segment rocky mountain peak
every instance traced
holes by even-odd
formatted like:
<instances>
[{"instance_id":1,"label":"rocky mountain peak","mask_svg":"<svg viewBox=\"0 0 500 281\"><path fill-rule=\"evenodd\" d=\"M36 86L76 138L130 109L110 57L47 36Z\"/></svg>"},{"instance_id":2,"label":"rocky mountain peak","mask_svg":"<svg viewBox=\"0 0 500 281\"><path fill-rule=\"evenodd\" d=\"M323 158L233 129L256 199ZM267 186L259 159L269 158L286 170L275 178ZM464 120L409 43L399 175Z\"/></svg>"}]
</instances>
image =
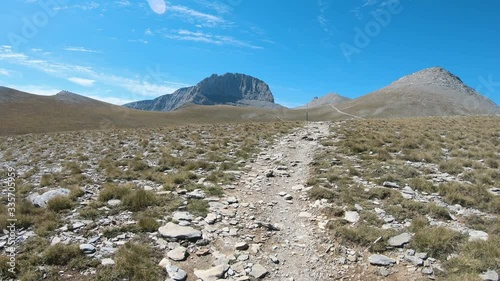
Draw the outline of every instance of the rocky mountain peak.
<instances>
[{"instance_id":1,"label":"rocky mountain peak","mask_svg":"<svg viewBox=\"0 0 500 281\"><path fill-rule=\"evenodd\" d=\"M390 87L397 87L415 85L429 85L456 90L462 93L471 94L476 94L475 90L464 84L462 80L457 76L445 69L441 67L432 67L414 73L403 77L396 81L391 84Z\"/></svg>"},{"instance_id":2,"label":"rocky mountain peak","mask_svg":"<svg viewBox=\"0 0 500 281\"><path fill-rule=\"evenodd\" d=\"M204 79L195 86L180 89L172 94L165 95L150 101L143 101L127 104L125 106L136 109L144 110L165 111L169 111L177 109L187 104L210 105L227 105L248 106L264 108L273 108L277 106L274 102L274 97L269 87L264 81L248 75L236 73L228 73L221 75L214 74Z\"/></svg>"}]
</instances>

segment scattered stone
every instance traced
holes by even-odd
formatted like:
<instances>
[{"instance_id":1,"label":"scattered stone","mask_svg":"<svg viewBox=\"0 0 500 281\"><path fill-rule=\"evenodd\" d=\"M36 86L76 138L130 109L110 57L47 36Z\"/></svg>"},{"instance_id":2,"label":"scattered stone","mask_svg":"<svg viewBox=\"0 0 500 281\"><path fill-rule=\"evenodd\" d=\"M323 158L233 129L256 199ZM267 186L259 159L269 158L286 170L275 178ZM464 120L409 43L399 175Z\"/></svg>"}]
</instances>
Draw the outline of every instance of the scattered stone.
<instances>
[{"instance_id":1,"label":"scattered stone","mask_svg":"<svg viewBox=\"0 0 500 281\"><path fill-rule=\"evenodd\" d=\"M384 276L382 277L387 277L392 274L391 270L390 270L387 268L384 267L379 270L379 275Z\"/></svg>"},{"instance_id":2,"label":"scattered stone","mask_svg":"<svg viewBox=\"0 0 500 281\"><path fill-rule=\"evenodd\" d=\"M210 225L215 223L217 219L217 214L213 213L209 213L209 215L208 213L205 219L205 222Z\"/></svg>"},{"instance_id":3,"label":"scattered stone","mask_svg":"<svg viewBox=\"0 0 500 281\"><path fill-rule=\"evenodd\" d=\"M313 215L307 212L300 212L299 215L299 217L304 218L311 218L312 216Z\"/></svg>"},{"instance_id":4,"label":"scattered stone","mask_svg":"<svg viewBox=\"0 0 500 281\"><path fill-rule=\"evenodd\" d=\"M201 231L198 230L188 226L180 226L171 222L170 222L166 224L166 225L159 228L158 231L161 237L173 239L188 240L194 240L201 239L202 235Z\"/></svg>"},{"instance_id":5,"label":"scattered stone","mask_svg":"<svg viewBox=\"0 0 500 281\"><path fill-rule=\"evenodd\" d=\"M113 259L109 258L105 258L101 260L101 264L104 266L114 265L115 263L115 261Z\"/></svg>"},{"instance_id":6,"label":"scattered stone","mask_svg":"<svg viewBox=\"0 0 500 281\"><path fill-rule=\"evenodd\" d=\"M258 226L267 228L268 230L275 231L279 231L280 229L276 226L275 226L270 223L258 221L255 222Z\"/></svg>"},{"instance_id":7,"label":"scattered stone","mask_svg":"<svg viewBox=\"0 0 500 281\"><path fill-rule=\"evenodd\" d=\"M255 264L254 266L253 264L251 271L250 270L250 275L255 278L259 278L258 279L265 277L268 273L267 269L261 265L259 264Z\"/></svg>"},{"instance_id":8,"label":"scattered stone","mask_svg":"<svg viewBox=\"0 0 500 281\"><path fill-rule=\"evenodd\" d=\"M469 231L469 241L479 241L477 240L487 241L489 236L488 233L487 233L483 231L482 231L473 230Z\"/></svg>"},{"instance_id":9,"label":"scattered stone","mask_svg":"<svg viewBox=\"0 0 500 281\"><path fill-rule=\"evenodd\" d=\"M81 244L79 247L81 251L85 254L92 254L96 252L96 248L93 245L89 244Z\"/></svg>"},{"instance_id":10,"label":"scattered stone","mask_svg":"<svg viewBox=\"0 0 500 281\"><path fill-rule=\"evenodd\" d=\"M245 242L240 242L235 245L235 249L241 251L247 250L249 247L249 245Z\"/></svg>"},{"instance_id":11,"label":"scattered stone","mask_svg":"<svg viewBox=\"0 0 500 281\"><path fill-rule=\"evenodd\" d=\"M347 211L346 213L345 211L344 220L345 220L351 223L355 223L359 221L360 217L358 212L352 211Z\"/></svg>"},{"instance_id":12,"label":"scattered stone","mask_svg":"<svg viewBox=\"0 0 500 281\"><path fill-rule=\"evenodd\" d=\"M386 181L384 183L383 181L383 186L385 187L399 189L400 187L397 183Z\"/></svg>"},{"instance_id":13,"label":"scattered stone","mask_svg":"<svg viewBox=\"0 0 500 281\"><path fill-rule=\"evenodd\" d=\"M172 250L167 253L167 257L175 261L182 261L186 259L187 255L187 250L185 247L179 246L181 247L176 247L176 248Z\"/></svg>"},{"instance_id":14,"label":"scattered stone","mask_svg":"<svg viewBox=\"0 0 500 281\"><path fill-rule=\"evenodd\" d=\"M382 266L386 266L391 265L396 263L397 262L393 259L383 255L375 254L376 255L371 255L369 258L369 262L371 265Z\"/></svg>"},{"instance_id":15,"label":"scattered stone","mask_svg":"<svg viewBox=\"0 0 500 281\"><path fill-rule=\"evenodd\" d=\"M175 212L173 215L173 219L177 221L192 221L193 219L193 215L192 215L188 212Z\"/></svg>"},{"instance_id":16,"label":"scattered stone","mask_svg":"<svg viewBox=\"0 0 500 281\"><path fill-rule=\"evenodd\" d=\"M170 265L166 267L165 267L167 272L170 277L171 278L176 281L183 281L187 279L187 274L185 271L174 265Z\"/></svg>"},{"instance_id":17,"label":"scattered stone","mask_svg":"<svg viewBox=\"0 0 500 281\"><path fill-rule=\"evenodd\" d=\"M229 268L230 267L226 264L222 264L207 270L201 270L195 269L194 272L195 276L196 276L203 281L215 281L221 278L223 278L224 274Z\"/></svg>"},{"instance_id":18,"label":"scattered stone","mask_svg":"<svg viewBox=\"0 0 500 281\"><path fill-rule=\"evenodd\" d=\"M434 273L432 268L430 267L426 267L422 269L422 274L427 275L432 275Z\"/></svg>"},{"instance_id":19,"label":"scattered stone","mask_svg":"<svg viewBox=\"0 0 500 281\"><path fill-rule=\"evenodd\" d=\"M411 234L407 233L402 233L402 234L392 237L388 240L388 245L392 247L401 247L406 244L410 242L412 237Z\"/></svg>"},{"instance_id":20,"label":"scattered stone","mask_svg":"<svg viewBox=\"0 0 500 281\"><path fill-rule=\"evenodd\" d=\"M275 256L270 256L271 263L272 262L275 264L279 264L280 263L279 259Z\"/></svg>"},{"instance_id":21,"label":"scattered stone","mask_svg":"<svg viewBox=\"0 0 500 281\"><path fill-rule=\"evenodd\" d=\"M38 207L44 208L47 207L47 204L51 199L62 196L65 197L69 196L70 192L72 192L68 189L62 188L58 189L56 189L48 191L40 195L39 193L34 193L28 196L27 199L29 201L34 205Z\"/></svg>"},{"instance_id":22,"label":"scattered stone","mask_svg":"<svg viewBox=\"0 0 500 281\"><path fill-rule=\"evenodd\" d=\"M121 205L122 201L117 199L112 199L108 201L107 200L107 205L111 207L113 207Z\"/></svg>"},{"instance_id":23,"label":"scattered stone","mask_svg":"<svg viewBox=\"0 0 500 281\"><path fill-rule=\"evenodd\" d=\"M265 176L269 178L272 177L274 177L274 170L270 169L271 170L268 170L265 172Z\"/></svg>"},{"instance_id":24,"label":"scattered stone","mask_svg":"<svg viewBox=\"0 0 500 281\"><path fill-rule=\"evenodd\" d=\"M234 204L239 202L237 198L233 196L229 197L225 200L230 204Z\"/></svg>"},{"instance_id":25,"label":"scattered stone","mask_svg":"<svg viewBox=\"0 0 500 281\"><path fill-rule=\"evenodd\" d=\"M480 275L480 278L486 281L497 281L499 280L499 276L497 272L493 270L489 270Z\"/></svg>"},{"instance_id":26,"label":"scattered stone","mask_svg":"<svg viewBox=\"0 0 500 281\"><path fill-rule=\"evenodd\" d=\"M417 266L422 266L424 263L425 262L421 259L415 256L411 256L407 255L405 256L405 260L411 263L412 265Z\"/></svg>"},{"instance_id":27,"label":"scattered stone","mask_svg":"<svg viewBox=\"0 0 500 281\"><path fill-rule=\"evenodd\" d=\"M500 196L500 187L493 187L495 188L491 188L490 187L489 192L495 196Z\"/></svg>"},{"instance_id":28,"label":"scattered stone","mask_svg":"<svg viewBox=\"0 0 500 281\"><path fill-rule=\"evenodd\" d=\"M200 199L204 199L206 197L205 193L201 190L199 189L197 189L193 191L186 194L188 198Z\"/></svg>"}]
</instances>

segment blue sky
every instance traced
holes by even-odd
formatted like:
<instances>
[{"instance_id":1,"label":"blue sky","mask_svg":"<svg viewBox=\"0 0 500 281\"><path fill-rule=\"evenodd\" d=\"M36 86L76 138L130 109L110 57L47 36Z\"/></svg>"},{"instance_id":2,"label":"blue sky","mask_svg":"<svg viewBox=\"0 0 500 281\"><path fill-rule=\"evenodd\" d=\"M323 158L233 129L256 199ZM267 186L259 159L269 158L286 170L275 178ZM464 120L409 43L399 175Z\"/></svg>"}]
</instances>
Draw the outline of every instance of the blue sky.
<instances>
[{"instance_id":1,"label":"blue sky","mask_svg":"<svg viewBox=\"0 0 500 281\"><path fill-rule=\"evenodd\" d=\"M469 85L500 104L500 21L498 15L500 2L496 0L471 1L467 0L446 1L442 0L248 0L112 0L108 1L34 0L10 0L0 2L0 85L12 87L38 94L54 94L63 89L117 104L135 100L150 99L172 92L180 87L193 85L214 73L238 72L258 77L270 85L277 102L290 106L300 105L318 96L333 92L354 98L374 91L405 75L433 66L442 66L457 75Z\"/></svg>"}]
</instances>

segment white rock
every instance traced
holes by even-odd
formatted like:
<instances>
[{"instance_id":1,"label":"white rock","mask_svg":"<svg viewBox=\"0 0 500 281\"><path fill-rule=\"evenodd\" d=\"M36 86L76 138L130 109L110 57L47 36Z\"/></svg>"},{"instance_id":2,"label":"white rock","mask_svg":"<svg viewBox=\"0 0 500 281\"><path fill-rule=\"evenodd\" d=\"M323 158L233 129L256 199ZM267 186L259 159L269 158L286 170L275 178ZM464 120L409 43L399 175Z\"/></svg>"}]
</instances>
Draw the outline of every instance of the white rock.
<instances>
[{"instance_id":1,"label":"white rock","mask_svg":"<svg viewBox=\"0 0 500 281\"><path fill-rule=\"evenodd\" d=\"M194 240L202 238L202 233L198 230L188 226L180 226L171 222L170 222L166 224L166 225L159 228L158 231L160 235L161 236L165 238L186 240Z\"/></svg>"},{"instance_id":2,"label":"white rock","mask_svg":"<svg viewBox=\"0 0 500 281\"><path fill-rule=\"evenodd\" d=\"M359 221L360 217L358 212L352 211L347 211L346 213L345 211L344 219L349 222L351 223L355 223Z\"/></svg>"}]
</instances>

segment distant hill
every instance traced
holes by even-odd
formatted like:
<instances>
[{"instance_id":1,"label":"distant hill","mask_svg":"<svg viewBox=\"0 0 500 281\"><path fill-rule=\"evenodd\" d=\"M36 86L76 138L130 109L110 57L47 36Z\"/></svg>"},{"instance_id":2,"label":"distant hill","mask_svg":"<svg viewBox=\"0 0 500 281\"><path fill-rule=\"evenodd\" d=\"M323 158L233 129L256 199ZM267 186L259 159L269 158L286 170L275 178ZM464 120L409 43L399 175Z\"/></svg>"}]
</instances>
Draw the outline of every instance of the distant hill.
<instances>
[{"instance_id":1,"label":"distant hill","mask_svg":"<svg viewBox=\"0 0 500 281\"><path fill-rule=\"evenodd\" d=\"M170 126L189 124L204 124L242 122L261 122L287 120L305 120L305 113L300 111L259 109L250 107L223 106L219 105L213 106L202 106L191 104L186 104L178 110L171 112L156 112L136 110L110 104L65 91L52 96L46 96L36 95L0 86L0 136L7 135L69 131L120 128L140 128Z\"/></svg>"},{"instance_id":2,"label":"distant hill","mask_svg":"<svg viewBox=\"0 0 500 281\"><path fill-rule=\"evenodd\" d=\"M331 93L320 97L316 97L311 101L305 105L303 106L297 107L294 109L305 109L310 108L308 109L326 106L337 105L341 104L352 99L342 96L338 94Z\"/></svg>"},{"instance_id":3,"label":"distant hill","mask_svg":"<svg viewBox=\"0 0 500 281\"><path fill-rule=\"evenodd\" d=\"M173 93L164 95L152 100L147 100L130 103L123 105L126 107L139 110L158 111L173 111L187 104L210 105L230 105L246 107L251 107L271 109L278 109L283 107L274 103L274 98L268 85L261 80L247 75L234 73L227 73L220 76L215 74L203 80L195 86L180 89Z\"/></svg>"},{"instance_id":4,"label":"distant hill","mask_svg":"<svg viewBox=\"0 0 500 281\"><path fill-rule=\"evenodd\" d=\"M500 108L493 102L470 87L464 84L461 79L448 71L440 67L432 67L401 78L384 88L356 99L341 104L338 108L346 113L353 114L363 117L407 117L430 116L473 115L487 115L500 113Z\"/></svg>"}]
</instances>

